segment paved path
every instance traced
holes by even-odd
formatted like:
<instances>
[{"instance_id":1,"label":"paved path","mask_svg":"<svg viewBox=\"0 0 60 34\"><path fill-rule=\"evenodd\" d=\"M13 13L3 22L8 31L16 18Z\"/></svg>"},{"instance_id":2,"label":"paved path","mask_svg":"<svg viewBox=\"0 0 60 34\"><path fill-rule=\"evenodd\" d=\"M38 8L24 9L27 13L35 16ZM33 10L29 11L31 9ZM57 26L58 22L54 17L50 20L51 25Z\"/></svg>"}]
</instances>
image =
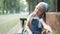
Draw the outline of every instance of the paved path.
<instances>
[{"instance_id":1,"label":"paved path","mask_svg":"<svg viewBox=\"0 0 60 34\"><path fill-rule=\"evenodd\" d=\"M8 22L14 19L20 18L21 16L23 17L25 16L22 16L24 14L22 13L19 14L15 14L7 15L1 15L0 18L0 24L3 24ZM20 33L22 28L20 22L19 23L9 30L7 30L9 31L5 33L7 34L11 34ZM25 13L24 15L26 15Z\"/></svg>"},{"instance_id":2,"label":"paved path","mask_svg":"<svg viewBox=\"0 0 60 34\"><path fill-rule=\"evenodd\" d=\"M10 15L1 15L0 18L0 24L3 24L8 22L14 19L20 18L20 14L12 14Z\"/></svg>"},{"instance_id":3,"label":"paved path","mask_svg":"<svg viewBox=\"0 0 60 34\"><path fill-rule=\"evenodd\" d=\"M18 24L8 31L7 34L17 34L21 28L20 27L20 23L18 23Z\"/></svg>"}]
</instances>

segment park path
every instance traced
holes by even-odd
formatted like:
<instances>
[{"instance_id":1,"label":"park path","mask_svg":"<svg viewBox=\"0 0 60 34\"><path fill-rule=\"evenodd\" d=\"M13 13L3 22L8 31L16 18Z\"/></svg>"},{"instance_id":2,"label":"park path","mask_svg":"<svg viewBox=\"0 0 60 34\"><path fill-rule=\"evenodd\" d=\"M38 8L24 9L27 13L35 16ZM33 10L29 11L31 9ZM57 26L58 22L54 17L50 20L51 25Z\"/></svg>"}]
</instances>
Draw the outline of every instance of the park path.
<instances>
[{"instance_id":1,"label":"park path","mask_svg":"<svg viewBox=\"0 0 60 34\"><path fill-rule=\"evenodd\" d=\"M5 15L1 15L0 18L0 24L8 23L9 21L22 17L20 16L24 17L25 14L26 16L26 14L25 12L23 16L23 13L19 13L21 14L15 14ZM20 22L18 22L18 24L14 26L14 27L9 30L7 30L9 31L5 33L8 34L13 34L20 33L22 28Z\"/></svg>"},{"instance_id":2,"label":"park path","mask_svg":"<svg viewBox=\"0 0 60 34\"><path fill-rule=\"evenodd\" d=\"M8 31L7 34L16 34L21 30L20 23L18 23L18 24Z\"/></svg>"},{"instance_id":3,"label":"park path","mask_svg":"<svg viewBox=\"0 0 60 34\"><path fill-rule=\"evenodd\" d=\"M0 18L0 24L3 24L15 19L20 18L20 14L12 14L8 15L1 15Z\"/></svg>"}]
</instances>

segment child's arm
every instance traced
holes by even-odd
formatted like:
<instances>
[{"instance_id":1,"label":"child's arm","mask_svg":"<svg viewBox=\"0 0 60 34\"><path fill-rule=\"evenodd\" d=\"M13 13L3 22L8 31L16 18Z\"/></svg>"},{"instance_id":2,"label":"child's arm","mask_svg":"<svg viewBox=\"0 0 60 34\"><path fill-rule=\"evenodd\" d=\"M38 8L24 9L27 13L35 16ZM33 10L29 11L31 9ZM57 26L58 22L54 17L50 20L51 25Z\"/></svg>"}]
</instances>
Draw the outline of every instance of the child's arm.
<instances>
[{"instance_id":1,"label":"child's arm","mask_svg":"<svg viewBox=\"0 0 60 34\"><path fill-rule=\"evenodd\" d=\"M31 22L31 18L29 18L31 17L27 18L26 29L27 30L29 34L32 34L32 31L30 30Z\"/></svg>"},{"instance_id":2,"label":"child's arm","mask_svg":"<svg viewBox=\"0 0 60 34\"><path fill-rule=\"evenodd\" d=\"M45 30L46 28L46 34L49 34L49 32L52 34L52 30L50 26L43 21L43 18L41 21L44 28Z\"/></svg>"},{"instance_id":3,"label":"child's arm","mask_svg":"<svg viewBox=\"0 0 60 34\"><path fill-rule=\"evenodd\" d=\"M30 29L30 23L27 23L26 26L26 30L27 30L29 34L32 34L32 31Z\"/></svg>"}]
</instances>

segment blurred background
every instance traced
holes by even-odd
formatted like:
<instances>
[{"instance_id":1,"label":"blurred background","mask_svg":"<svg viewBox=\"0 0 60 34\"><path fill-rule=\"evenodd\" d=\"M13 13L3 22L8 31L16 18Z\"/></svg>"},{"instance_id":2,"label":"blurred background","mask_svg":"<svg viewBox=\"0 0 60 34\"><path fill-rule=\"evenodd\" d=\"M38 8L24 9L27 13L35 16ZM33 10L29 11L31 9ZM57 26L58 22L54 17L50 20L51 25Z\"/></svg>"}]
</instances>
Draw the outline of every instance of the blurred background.
<instances>
[{"instance_id":1,"label":"blurred background","mask_svg":"<svg viewBox=\"0 0 60 34\"><path fill-rule=\"evenodd\" d=\"M49 11L47 12L60 12L60 6L59 2L60 4L59 0L0 0L0 34L11 34L18 33L21 29L20 25L21 26L20 22L21 24L20 18L27 18L31 12L32 13L34 10L36 5L40 2L45 2L49 4ZM54 31L54 34L58 34L58 32L56 31ZM60 13L59 14L60 16ZM60 21L60 18L59 19ZM60 28L60 25L59 26Z\"/></svg>"}]
</instances>

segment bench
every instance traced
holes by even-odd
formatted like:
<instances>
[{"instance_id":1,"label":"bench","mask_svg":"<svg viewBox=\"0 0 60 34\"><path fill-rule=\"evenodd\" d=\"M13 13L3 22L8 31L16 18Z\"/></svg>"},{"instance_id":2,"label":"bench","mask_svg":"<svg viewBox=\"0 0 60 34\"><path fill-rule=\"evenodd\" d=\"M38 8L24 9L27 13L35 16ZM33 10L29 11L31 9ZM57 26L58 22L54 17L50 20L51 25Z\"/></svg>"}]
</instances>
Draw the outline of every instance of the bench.
<instances>
[{"instance_id":1,"label":"bench","mask_svg":"<svg viewBox=\"0 0 60 34\"><path fill-rule=\"evenodd\" d=\"M52 13L48 12L50 13L46 13L46 23L50 25L52 28L53 29L54 29L58 32L60 33L60 11L59 13L57 12L50 12ZM20 19L22 22L22 27L24 27L24 21L28 20L26 19L28 18L20 18Z\"/></svg>"},{"instance_id":2,"label":"bench","mask_svg":"<svg viewBox=\"0 0 60 34\"><path fill-rule=\"evenodd\" d=\"M26 18L20 18L20 19L22 23L22 27L24 27L24 22L28 19Z\"/></svg>"}]
</instances>

